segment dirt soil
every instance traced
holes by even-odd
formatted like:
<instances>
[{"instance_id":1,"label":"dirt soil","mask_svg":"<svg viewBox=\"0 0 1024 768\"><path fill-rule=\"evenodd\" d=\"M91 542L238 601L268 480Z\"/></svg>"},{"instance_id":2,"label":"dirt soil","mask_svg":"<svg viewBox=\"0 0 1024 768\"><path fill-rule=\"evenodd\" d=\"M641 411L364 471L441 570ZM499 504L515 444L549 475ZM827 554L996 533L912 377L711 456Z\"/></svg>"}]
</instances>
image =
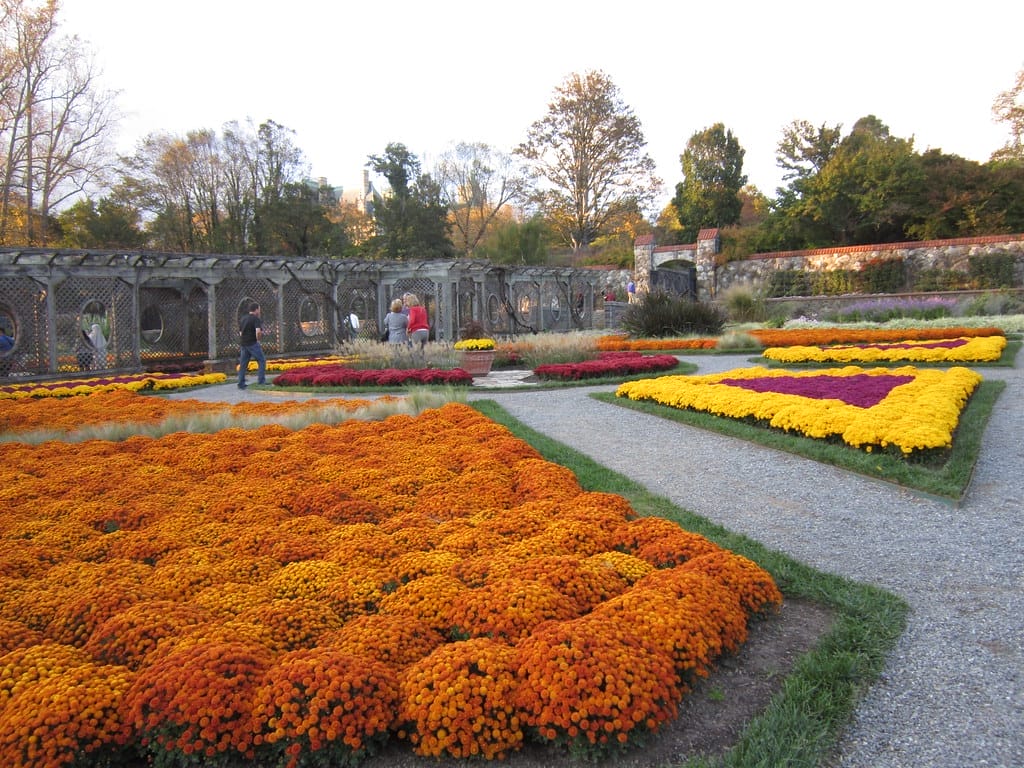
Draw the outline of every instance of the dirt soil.
<instances>
[{"instance_id":1,"label":"dirt soil","mask_svg":"<svg viewBox=\"0 0 1024 768\"><path fill-rule=\"evenodd\" d=\"M826 607L807 601L787 599L779 613L751 626L748 640L736 656L721 659L715 671L683 699L677 719L632 751L616 754L600 762L586 764L619 768L665 768L698 756L722 756L735 742L749 720L763 711L800 655L812 648L831 626L832 614ZM485 761L424 758L413 755L409 743L389 743L385 750L361 764L366 768L462 768L485 765ZM563 768L573 760L566 752L530 743L504 761L492 763L503 768Z\"/></svg>"}]
</instances>

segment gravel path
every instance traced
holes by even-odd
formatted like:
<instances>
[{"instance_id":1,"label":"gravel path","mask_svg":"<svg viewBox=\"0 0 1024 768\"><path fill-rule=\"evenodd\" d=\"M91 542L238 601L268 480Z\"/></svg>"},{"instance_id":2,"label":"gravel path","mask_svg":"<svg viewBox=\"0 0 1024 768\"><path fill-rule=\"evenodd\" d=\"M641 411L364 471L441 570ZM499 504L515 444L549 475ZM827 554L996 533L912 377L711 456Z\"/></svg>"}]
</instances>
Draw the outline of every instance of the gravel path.
<instances>
[{"instance_id":1,"label":"gravel path","mask_svg":"<svg viewBox=\"0 0 1024 768\"><path fill-rule=\"evenodd\" d=\"M528 426L569 445L675 503L819 569L883 587L903 597L911 606L908 628L895 649L878 684L869 689L831 764L844 768L987 766L1024 767L1024 438L1024 370L983 368L984 377L1008 381L989 422L971 488L959 507L811 461L596 401L587 394L613 387L483 393ZM692 356L701 374L749 366L747 356Z\"/></svg>"}]
</instances>

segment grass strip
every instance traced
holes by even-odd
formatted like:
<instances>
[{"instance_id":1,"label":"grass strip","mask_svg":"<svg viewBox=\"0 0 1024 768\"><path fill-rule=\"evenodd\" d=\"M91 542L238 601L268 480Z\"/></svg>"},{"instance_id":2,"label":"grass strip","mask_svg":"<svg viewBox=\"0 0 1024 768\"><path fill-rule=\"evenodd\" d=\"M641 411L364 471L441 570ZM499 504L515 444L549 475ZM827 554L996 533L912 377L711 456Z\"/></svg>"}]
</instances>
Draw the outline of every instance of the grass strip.
<instances>
[{"instance_id":1,"label":"grass strip","mask_svg":"<svg viewBox=\"0 0 1024 768\"><path fill-rule=\"evenodd\" d=\"M591 397L602 401L793 454L867 476L904 486L941 499L958 503L963 497L969 485L980 448L982 435L998 396L1005 388L1005 381L982 381L962 411L952 445L944 463L937 465L905 459L901 456L880 452L869 453L847 445L790 433L704 412L676 408L647 401L635 401L609 393L591 393Z\"/></svg>"},{"instance_id":2,"label":"grass strip","mask_svg":"<svg viewBox=\"0 0 1024 768\"><path fill-rule=\"evenodd\" d=\"M785 596L815 601L831 609L836 620L817 646L800 658L767 708L748 723L735 744L721 761L689 760L681 768L708 766L751 768L758 766L815 766L823 763L835 745L863 693L878 679L888 655L905 628L908 606L902 599L882 589L816 570L746 536L732 532L649 491L641 485L601 465L581 453L522 424L493 401L479 400L470 405L529 443L547 459L573 471L584 489L618 494L628 499L638 514L668 518L730 550L751 559L770 572Z\"/></svg>"}]
</instances>

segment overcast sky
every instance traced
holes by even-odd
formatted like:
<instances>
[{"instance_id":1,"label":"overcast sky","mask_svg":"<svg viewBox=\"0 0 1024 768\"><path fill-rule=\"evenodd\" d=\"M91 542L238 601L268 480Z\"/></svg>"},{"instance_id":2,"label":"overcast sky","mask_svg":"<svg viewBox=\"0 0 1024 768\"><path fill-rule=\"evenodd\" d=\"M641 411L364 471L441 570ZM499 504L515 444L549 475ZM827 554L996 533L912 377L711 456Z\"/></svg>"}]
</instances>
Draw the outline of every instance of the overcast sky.
<instances>
[{"instance_id":1,"label":"overcast sky","mask_svg":"<svg viewBox=\"0 0 1024 768\"><path fill-rule=\"evenodd\" d=\"M295 131L295 144L303 151L312 175L347 189L358 186L368 155L381 154L389 142L402 142L429 167L438 154L457 141L484 142L507 152L524 139L529 125L544 116L555 89L569 74L594 69L606 72L640 121L668 199L681 177L679 157L692 134L721 121L746 150L744 168L751 182L772 197L781 180L774 156L783 128L794 120L842 126L844 135L859 118L873 113L900 138L913 138L918 152L931 148L982 162L1007 141L1009 129L994 122L990 106L1024 66L1024 3L983 0L960 4L870 0L854 3L748 1L687 3L640 0L629 2L530 0L502 4L469 0L361 2L321 0L62 0L61 31L81 37L97 55L104 89L118 91L123 120L117 149L130 154L140 138L161 129L179 135L206 127L219 132L224 123L273 120Z\"/></svg>"}]
</instances>

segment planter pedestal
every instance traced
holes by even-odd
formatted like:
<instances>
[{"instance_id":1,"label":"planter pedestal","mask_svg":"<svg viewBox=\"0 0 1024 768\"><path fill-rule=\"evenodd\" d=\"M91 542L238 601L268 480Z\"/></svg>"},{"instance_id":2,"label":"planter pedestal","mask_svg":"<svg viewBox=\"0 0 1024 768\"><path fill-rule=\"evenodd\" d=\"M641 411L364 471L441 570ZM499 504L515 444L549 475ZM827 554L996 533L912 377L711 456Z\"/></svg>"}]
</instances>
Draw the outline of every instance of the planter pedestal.
<instances>
[{"instance_id":1,"label":"planter pedestal","mask_svg":"<svg viewBox=\"0 0 1024 768\"><path fill-rule=\"evenodd\" d=\"M496 354L494 350L464 350L460 352L460 367L473 376L484 376L488 374L490 370Z\"/></svg>"}]
</instances>

